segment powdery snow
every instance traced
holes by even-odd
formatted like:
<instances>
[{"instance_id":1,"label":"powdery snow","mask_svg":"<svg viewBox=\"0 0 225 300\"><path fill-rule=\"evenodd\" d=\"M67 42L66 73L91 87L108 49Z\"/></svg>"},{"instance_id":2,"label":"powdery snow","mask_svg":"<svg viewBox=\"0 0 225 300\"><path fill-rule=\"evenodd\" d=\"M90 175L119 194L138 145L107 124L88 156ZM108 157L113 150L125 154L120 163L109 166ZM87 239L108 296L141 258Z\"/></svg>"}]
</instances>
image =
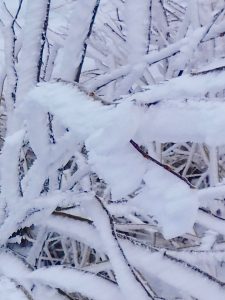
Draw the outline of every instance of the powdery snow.
<instances>
[{"instance_id":1,"label":"powdery snow","mask_svg":"<svg viewBox=\"0 0 225 300\"><path fill-rule=\"evenodd\" d=\"M190 190L188 186L164 170L150 163L135 150L129 142L133 138L146 144L150 141L163 141L163 134L171 141L177 142L181 139L192 140L196 127L191 131L188 122L179 127L181 132L173 130L179 124L163 125L166 121L176 122L179 118L173 118L173 114L179 115L178 111L190 106L190 110L186 112L189 118L193 114L199 117L200 113L196 111L196 105L201 110L202 118L206 121L208 111L195 103L164 103L146 108L132 101L127 101L114 105L104 106L99 102L82 92L74 85L62 83L53 83L49 84L41 84L28 95L24 104L20 108L28 121L28 136L30 123L33 129L43 127L43 123L38 115L38 111L42 116L48 112L54 115L55 120L60 122L64 127L68 128L73 137L75 144L85 143L88 151L88 160L92 170L110 185L113 200L117 200L131 193L140 186L141 182L145 182L145 186L135 202L136 206L146 209L146 213L154 216L159 222L165 236L169 238L190 231L194 223L198 204L197 194ZM49 155L41 152L40 145L32 145L31 139L31 145L35 152L49 160ZM201 123L200 132L209 138L207 129ZM212 112L217 113L220 104L215 104L215 108ZM34 114L30 113L30 106L35 107ZM223 129L224 121L220 120L219 126ZM45 152L50 147L43 142ZM53 146L60 151L60 144ZM25 112L29 108L29 117ZM171 118L168 118L167 114L171 114ZM39 125L35 124L36 119ZM46 130L44 126L42 132Z\"/></svg>"},{"instance_id":2,"label":"powdery snow","mask_svg":"<svg viewBox=\"0 0 225 300\"><path fill-rule=\"evenodd\" d=\"M105 279L95 276L95 274L89 272L85 272L81 270L77 270L73 268L67 268L60 266L55 266L55 267L39 269L33 272L26 277L28 280L28 278L34 282L38 281L38 282L47 284L52 287L60 287L64 289L68 292L79 292L88 297L98 300L112 300L116 299L121 300L123 299L121 295L120 291L117 285Z\"/></svg>"}]
</instances>

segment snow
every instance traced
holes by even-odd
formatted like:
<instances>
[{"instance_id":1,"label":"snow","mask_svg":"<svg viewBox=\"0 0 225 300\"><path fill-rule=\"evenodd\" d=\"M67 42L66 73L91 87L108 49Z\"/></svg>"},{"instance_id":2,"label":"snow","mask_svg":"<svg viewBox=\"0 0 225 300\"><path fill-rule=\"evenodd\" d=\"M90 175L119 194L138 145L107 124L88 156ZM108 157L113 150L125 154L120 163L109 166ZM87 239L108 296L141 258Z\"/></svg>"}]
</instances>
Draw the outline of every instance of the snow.
<instances>
[{"instance_id":1,"label":"snow","mask_svg":"<svg viewBox=\"0 0 225 300\"><path fill-rule=\"evenodd\" d=\"M26 265L13 254L10 254L10 252L6 253L8 252L1 251L0 256L0 273L5 275L6 276L15 280L18 280L21 284L23 281L23 277L27 275L31 270L28 269Z\"/></svg>"},{"instance_id":2,"label":"snow","mask_svg":"<svg viewBox=\"0 0 225 300\"><path fill-rule=\"evenodd\" d=\"M155 63L168 57L169 57L178 52L181 46L186 43L186 40L182 40L170 45L158 51L153 51L146 55L142 57L143 58L136 63L122 65L122 66L105 74L101 75L94 79L86 85L88 91L92 92L110 82L116 79L119 79L124 77L131 73L133 69L143 68L143 66L148 64L150 65Z\"/></svg>"},{"instance_id":3,"label":"snow","mask_svg":"<svg viewBox=\"0 0 225 300\"><path fill-rule=\"evenodd\" d=\"M135 133L138 127L138 108L131 103L127 103L123 104L114 110L114 106L103 106L92 98L81 92L76 87L60 83L54 83L49 85L42 84L28 95L26 104L20 108L23 113L29 106L36 107L35 112L35 116L30 116L32 128L40 128L44 122L36 115L38 111L48 112L49 111L55 116L56 120L62 120L62 124L65 128L69 128L74 137L77 144L86 141L86 145L89 152L89 161L93 170L111 184L112 190L115 198L121 197L132 191L133 185L139 185L145 166L138 154L134 152L129 144L129 140ZM129 176L129 181L125 181L122 187L118 185L117 182L123 180ZM112 165L111 171L107 172L106 164ZM35 125L34 120L38 118L39 126ZM39 151L34 149L36 154ZM127 160L127 164L122 166ZM100 142L103 138L104 143ZM87 121L83 122L85 117ZM133 163L129 164L132 159ZM40 149L39 145L36 146ZM66 93L66 99L64 98Z\"/></svg>"},{"instance_id":4,"label":"snow","mask_svg":"<svg viewBox=\"0 0 225 300\"><path fill-rule=\"evenodd\" d=\"M199 223L207 228L209 228L223 235L225 234L224 221L223 219L213 217L213 216L202 211L198 211L197 220Z\"/></svg>"},{"instance_id":5,"label":"snow","mask_svg":"<svg viewBox=\"0 0 225 300\"><path fill-rule=\"evenodd\" d=\"M164 101L146 108L140 105L143 101L137 96L134 103L132 98L127 99L116 106L112 105L104 106L71 84L59 83L51 84L41 84L27 96L26 107L36 106L35 116L30 116L33 128L40 128L44 122L38 116L39 126L35 125L35 119L39 110L42 115L50 111L62 124L65 128L69 128L77 144L85 142L88 152L88 160L92 170L107 182L111 189L113 199L117 200L132 192L144 181L146 186L135 201L146 209L148 214L154 215L159 222L165 237L169 238L190 231L195 220L198 204L198 194L191 190L182 182L161 168L147 162L129 143L130 139L136 138L146 144L150 141L169 142L184 142L188 141L197 142L201 141L211 145L222 145L224 142L222 133L225 127L224 115L225 109L221 101L210 102L189 100L190 101ZM33 147L38 156L42 155L39 151L40 147L38 145ZM20 110L25 110L23 104ZM67 95L66 100L62 95ZM161 186L156 186L159 181ZM167 189L167 194L163 193ZM209 124L208 120L212 120Z\"/></svg>"},{"instance_id":6,"label":"snow","mask_svg":"<svg viewBox=\"0 0 225 300\"><path fill-rule=\"evenodd\" d=\"M222 101L206 102L190 100L186 101L163 101L146 109L138 97L134 100L129 98L120 103L104 106L98 101L79 90L76 85L57 82L49 84L40 84L29 93L24 102L18 109L19 113L27 119L27 128L31 146L35 153L37 158L29 172L24 178L22 183L25 199L38 197L43 181L47 178L45 169L39 166L43 164L51 166L52 172L58 168L71 157L73 148L84 142L88 151L88 162L92 171L96 172L110 187L113 201L129 195L144 182L144 186L138 196L133 200L132 204L145 210L146 214L153 215L158 221L165 238L175 237L191 230L196 218L196 214L199 203L198 194L167 171L146 160L130 144L130 139L136 139L147 144L151 141L166 142L184 142L188 141L197 142L201 141L211 145L220 145L224 143L222 133L225 127L224 115L225 111ZM64 128L70 131L62 136L54 146L48 143L46 112L52 113L56 121L61 123ZM35 141L40 129L42 133L42 140ZM37 179L31 174L39 174ZM33 114L29 112L32 106ZM9 151L14 148L11 144ZM65 158L65 151L69 152Z\"/></svg>"},{"instance_id":7,"label":"snow","mask_svg":"<svg viewBox=\"0 0 225 300\"><path fill-rule=\"evenodd\" d=\"M159 222L159 226L162 226L163 235L168 239L181 235L186 232L191 232L194 223L197 215L197 210L199 205L196 191L189 188L187 184L176 177L164 169L150 162L148 171L144 175L143 179L146 185L138 195L131 202L138 207L141 207L146 214L153 215Z\"/></svg>"},{"instance_id":8,"label":"snow","mask_svg":"<svg viewBox=\"0 0 225 300\"><path fill-rule=\"evenodd\" d=\"M121 294L117 286L109 281L105 279L96 276L90 272L86 272L72 268L68 268L60 266L56 266L54 267L39 269L26 276L26 278L36 282L46 283L50 286L54 287L58 287L69 292L79 292L85 296L98 300L107 300L122 299Z\"/></svg>"},{"instance_id":9,"label":"snow","mask_svg":"<svg viewBox=\"0 0 225 300\"><path fill-rule=\"evenodd\" d=\"M225 78L224 72L218 71L217 72L213 72L202 75L184 75L180 77L174 78L164 82L155 85L151 87L147 87L143 92L137 93L135 95L136 100L145 103L149 103L161 100L180 100L196 98L196 100L200 99L205 97L208 92L213 94L220 91L224 89L223 83ZM130 98L134 98L132 95Z\"/></svg>"},{"instance_id":10,"label":"snow","mask_svg":"<svg viewBox=\"0 0 225 300\"><path fill-rule=\"evenodd\" d=\"M225 59L223 58L219 58L221 59L213 59L211 62L197 68L195 68L192 70L192 74L195 75L199 74L200 73L204 73L211 72L216 70L217 71L222 69L225 68Z\"/></svg>"},{"instance_id":11,"label":"snow","mask_svg":"<svg viewBox=\"0 0 225 300\"><path fill-rule=\"evenodd\" d=\"M14 284L11 280L4 276L0 277L0 294L2 299L7 300L27 300L27 298L21 290L18 290L18 289L15 283Z\"/></svg>"},{"instance_id":12,"label":"snow","mask_svg":"<svg viewBox=\"0 0 225 300\"><path fill-rule=\"evenodd\" d=\"M102 241L104 245L114 271L117 282L119 286L124 297L131 300L140 299L140 300L149 299L147 295L141 285L136 279L133 269L130 267L129 263L124 256L123 252L121 250L120 245L115 235L115 231L113 232L112 224L109 218L108 214L105 209L99 202L100 201L94 200L96 201L89 201L86 206L87 211L93 219Z\"/></svg>"},{"instance_id":13,"label":"snow","mask_svg":"<svg viewBox=\"0 0 225 300\"><path fill-rule=\"evenodd\" d=\"M0 243L2 246L5 245L9 237L11 236L12 232L16 232L18 229L26 227L36 223L38 224L41 220L47 218L56 208L60 202L61 202L62 198L60 194L56 192L45 196L39 197L35 199L27 199L22 197L18 198L11 199L7 197L5 198L8 200L10 211L6 210L6 214L4 216L0 230ZM5 207L8 208L8 206Z\"/></svg>"},{"instance_id":14,"label":"snow","mask_svg":"<svg viewBox=\"0 0 225 300\"><path fill-rule=\"evenodd\" d=\"M126 241L122 241L123 248L131 263L139 269L143 270L148 273L159 278L165 282L175 287L179 290L183 290L188 294L200 300L212 300L216 294L216 299L220 300L224 300L224 289L218 284L212 281L208 280L206 276L205 277L190 269L184 264L175 263L169 259L165 257L164 253L162 252L151 253L150 251L136 247Z\"/></svg>"},{"instance_id":15,"label":"snow","mask_svg":"<svg viewBox=\"0 0 225 300\"><path fill-rule=\"evenodd\" d=\"M70 26L67 38L63 49L62 68L60 72L61 79L68 80L74 81L76 77L76 73L79 66L84 49L84 43L85 43L89 28L89 25L91 21L93 11L96 4L96 0L85 0L81 1L75 1L72 8L72 12L70 17L72 21L70 22ZM83 25L86 24L86 26Z\"/></svg>"},{"instance_id":16,"label":"snow","mask_svg":"<svg viewBox=\"0 0 225 300\"><path fill-rule=\"evenodd\" d=\"M225 195L225 188L224 184L220 184L215 187L211 187L207 188L197 191L199 199L202 201L213 200L211 199L218 198L223 198Z\"/></svg>"},{"instance_id":17,"label":"snow","mask_svg":"<svg viewBox=\"0 0 225 300\"><path fill-rule=\"evenodd\" d=\"M68 297L61 295L60 292L52 288L44 286L45 285L37 285L36 283L36 285L32 291L32 295L35 300L42 299L44 294L45 299L48 300L67 300L68 298Z\"/></svg>"},{"instance_id":18,"label":"snow","mask_svg":"<svg viewBox=\"0 0 225 300\"><path fill-rule=\"evenodd\" d=\"M170 120L162 115L172 112L179 115L176 110L183 109L186 104L175 105L160 104L147 109L140 106L131 101L122 102L116 106L112 105L104 106L71 84L57 83L41 84L30 92L20 109L26 117L26 110L29 110L28 129L28 134L42 127L45 122L42 118L47 112L51 112L57 120L61 122L64 127L69 129L76 144L84 142L88 151L88 161L91 169L110 185L113 200L119 199L133 192L144 180L145 186L138 199L142 197L140 203L136 201L136 206L143 204L147 213L156 217L162 227L165 237L173 237L191 230L194 223L198 204L197 196L185 183L181 183L172 175L147 161L129 144L132 137L145 142L150 141L165 141L160 135L165 135L171 141L178 142L180 138L192 141L191 131L187 123L180 127L180 132L173 129L179 124L163 125ZM47 141L42 143L46 147L40 148L40 144L34 145L31 138L31 145L37 156L48 158L48 164L53 164L49 160ZM52 151L51 158L56 161L52 153L62 151L62 147L59 143L53 146L56 150ZM209 140L208 130L204 127L206 122L199 125ZM36 107L35 115L31 116L29 107ZM199 113L191 107L190 112L199 118ZM205 110L201 115L206 119L209 111ZM29 183L29 190L37 191L41 188L33 188ZM171 122L177 122L178 118L174 118L171 113ZM62 145L69 145L70 136ZM194 126L193 134L199 133ZM168 133L171 129L171 135L175 133L174 138ZM33 165L34 173L38 172ZM47 131L44 126L42 132ZM167 196L163 193L167 189ZM28 196L33 194L29 191ZM45 148L43 155L41 152ZM194 107L198 104L193 103ZM225 124L222 118L221 122ZM164 176L165 180L161 181ZM213 132L213 140L215 137Z\"/></svg>"},{"instance_id":19,"label":"snow","mask_svg":"<svg viewBox=\"0 0 225 300\"><path fill-rule=\"evenodd\" d=\"M37 80L37 74L38 66L36 62L39 61L40 52L42 40L41 38L43 29L43 24L46 16L47 0L41 0L37 2L33 2L28 1L28 4L26 8L26 21L23 32L23 42L20 54L21 57L18 66L18 75L19 79L18 84L18 95L19 101L22 101L24 95L36 84Z\"/></svg>"},{"instance_id":20,"label":"snow","mask_svg":"<svg viewBox=\"0 0 225 300\"><path fill-rule=\"evenodd\" d=\"M148 111L143 118L141 132L144 137L146 132L146 139L163 143L170 142L180 143L189 141L203 143L213 146L220 146L224 145L223 133L225 128L225 124L223 116L225 112L225 108L224 103L217 100L213 101L203 101L188 100L186 101L178 98L178 100L162 101L155 105L150 106ZM150 91L131 98L141 103L142 103L154 100L159 100L158 96L154 96L154 90L151 95ZM180 94L176 95L176 88L173 88L171 94L174 92L174 98L178 96L184 95L186 91L182 89L182 85L175 85ZM163 93L165 97L169 90L157 87L158 93ZM188 82L187 81L183 87L188 86ZM155 98L147 98L150 95ZM143 130L148 127L148 130Z\"/></svg>"},{"instance_id":21,"label":"snow","mask_svg":"<svg viewBox=\"0 0 225 300\"><path fill-rule=\"evenodd\" d=\"M1 179L3 183L3 187L1 192L1 196L3 199L7 197L9 202L9 199L13 199L18 197L19 193L19 190L17 174L16 169L17 171L17 164L20 151L20 148L23 141L24 135L25 134L24 130L19 130L21 131L18 131L12 135L7 137L4 144L4 149L3 154L1 157ZM10 164L6 164L6 157L4 157L9 155L11 157Z\"/></svg>"},{"instance_id":22,"label":"snow","mask_svg":"<svg viewBox=\"0 0 225 300\"><path fill-rule=\"evenodd\" d=\"M133 1L128 0L125 5L125 20L127 28L127 42L128 62L137 62L143 55L147 53L148 47L148 33L150 26L146 21L148 18L150 23L150 5L148 0L143 1L139 2ZM135 39L135 43L133 43L134 41Z\"/></svg>"},{"instance_id":23,"label":"snow","mask_svg":"<svg viewBox=\"0 0 225 300\"><path fill-rule=\"evenodd\" d=\"M90 133L95 132L101 125L102 119L106 121L105 113L111 108L107 106L105 107L83 92L79 91L79 89L71 84L66 84L60 83L44 84L46 83L39 84L37 88L35 88L27 95L25 99L26 103L20 107L21 113L28 110L27 105L33 106L34 104L36 107L41 106L40 108L42 113L47 112L53 113L57 120L66 128L70 128L77 140L80 141L89 136ZM83 124L83 119L85 115L88 121ZM68 111L70 112L68 116ZM76 114L76 118L74 117Z\"/></svg>"},{"instance_id":24,"label":"snow","mask_svg":"<svg viewBox=\"0 0 225 300\"><path fill-rule=\"evenodd\" d=\"M122 94L127 94L133 83L140 77L143 72L145 68L145 64L138 64L139 62L146 53L148 53L150 41L150 33L149 33L151 21L151 5L148 0L140 1L132 1L127 0L125 4L124 11L125 9L125 16L126 32L126 47L127 57L126 59L128 64L135 64L128 76L121 80L114 93L114 97L118 97Z\"/></svg>"},{"instance_id":25,"label":"snow","mask_svg":"<svg viewBox=\"0 0 225 300\"><path fill-rule=\"evenodd\" d=\"M62 294L67 293L98 300L176 299L223 300L225 295L224 278L224 198L225 194L224 175L225 126L224 83L224 47L225 13L223 0L179 0L146 0L140 1L124 0L58 0L22 1L22 8L15 23L15 37L11 26L19 5L19 0L1 0L0 5L0 131L7 130L0 158L0 299L64 300L71 296ZM78 85L79 66L83 63L81 80ZM46 8L50 5L49 25ZM204 190L193 189L192 183ZM89 35L93 20L95 26ZM95 19L95 10L100 5ZM49 266L35 270L41 266Z\"/></svg>"},{"instance_id":26,"label":"snow","mask_svg":"<svg viewBox=\"0 0 225 300\"><path fill-rule=\"evenodd\" d=\"M48 228L50 230L55 231L64 236L72 237L73 239L87 244L88 246L101 252L103 251L104 247L103 243L99 240L98 236L94 227L87 223L77 220L72 220L66 217L54 216L55 215L48 217L48 219L44 221L44 223Z\"/></svg>"}]
</instances>

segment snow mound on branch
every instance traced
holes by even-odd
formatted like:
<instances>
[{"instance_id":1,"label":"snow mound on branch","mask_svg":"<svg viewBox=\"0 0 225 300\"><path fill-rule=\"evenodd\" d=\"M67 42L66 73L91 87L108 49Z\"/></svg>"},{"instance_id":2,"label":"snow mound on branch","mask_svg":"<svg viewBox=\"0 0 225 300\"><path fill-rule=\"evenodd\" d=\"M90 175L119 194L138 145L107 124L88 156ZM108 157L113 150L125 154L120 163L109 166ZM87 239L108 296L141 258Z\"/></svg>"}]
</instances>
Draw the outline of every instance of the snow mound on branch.
<instances>
[{"instance_id":1,"label":"snow mound on branch","mask_svg":"<svg viewBox=\"0 0 225 300\"><path fill-rule=\"evenodd\" d=\"M13 281L11 280L6 277L2 276L0 279L0 291L1 299L8 300L16 300L14 299L21 300L27 300L27 298L21 290L19 290L15 283L11 282Z\"/></svg>"},{"instance_id":2,"label":"snow mound on branch","mask_svg":"<svg viewBox=\"0 0 225 300\"><path fill-rule=\"evenodd\" d=\"M199 98L204 97L208 93L217 93L224 90L225 72L221 71L211 72L201 75L186 75L168 80L152 86L147 86L145 90L136 94L134 97L139 101L147 102L147 103L156 101L164 99L164 100L179 99L185 99L194 97ZM129 96L125 98L135 98L130 96Z\"/></svg>"},{"instance_id":3,"label":"snow mound on branch","mask_svg":"<svg viewBox=\"0 0 225 300\"><path fill-rule=\"evenodd\" d=\"M112 300L116 299L120 300L122 299L120 291L118 287L114 284L109 281L95 275L95 274L71 268L67 268L60 266L55 266L48 268L41 268L33 272L26 277L35 282L37 281L42 283L46 283L50 286L55 287L59 287L68 292L73 292L77 291L88 297L95 299L104 300Z\"/></svg>"},{"instance_id":4,"label":"snow mound on branch","mask_svg":"<svg viewBox=\"0 0 225 300\"><path fill-rule=\"evenodd\" d=\"M167 113L162 104L159 110L157 105L149 108L139 105L133 101L127 101L117 104L105 106L80 90L76 85L59 83L41 84L30 92L24 104L20 109L24 113L28 124L34 122L37 112L44 115L50 112L56 121L70 131L71 137L77 145L85 143L88 153L88 161L93 171L108 184L111 190L113 200L117 200L130 194L144 183L144 188L132 204L145 210L146 214L153 215L158 221L163 230L165 237L171 238L189 231L192 227L195 219L198 204L197 197L187 184L183 182L168 172L155 165L141 155L130 143L131 139L148 143L157 139L157 135L161 138L170 131L174 142L182 136L182 129L188 137L192 137L192 133L188 136L189 127L181 126L180 135L176 136L173 132L173 124L164 130L160 124L160 114L162 109L163 113ZM179 109L184 109L185 104L174 108L174 112L179 115ZM33 134L29 129L34 127L28 126L28 137ZM44 151L36 149L36 154ZM166 106L169 112L173 108ZM171 117L176 118L172 111ZM43 144L44 149L49 145ZM36 148L42 146L36 144Z\"/></svg>"},{"instance_id":5,"label":"snow mound on branch","mask_svg":"<svg viewBox=\"0 0 225 300\"><path fill-rule=\"evenodd\" d=\"M72 133L74 140L78 143L85 143L88 151L88 158L93 171L99 174L111 187L113 199L117 199L125 196L138 187L146 170L146 165L145 161L138 152L133 150L129 142L131 138L135 136L140 125L141 116L141 112L140 108L131 102L127 102L116 107L114 105L110 106L104 106L100 103L79 90L78 87L67 84L59 83L54 83L50 84L41 84L28 95L24 105L21 107L21 111L27 112L25 116L29 123L33 124L38 110L39 114L41 110L43 115L49 112L54 115L54 119L60 123ZM37 149L35 152L41 153L42 151ZM37 148L41 145L35 145ZM29 112L33 111L33 115ZM32 131L28 134L32 135Z\"/></svg>"},{"instance_id":6,"label":"snow mound on branch","mask_svg":"<svg viewBox=\"0 0 225 300\"><path fill-rule=\"evenodd\" d=\"M139 108L131 103L124 103L115 108L108 116L109 122L102 124L102 128L88 139L86 142L87 148L89 151L89 160L97 173L109 183L112 189L112 195L115 200L128 194L141 183L142 177L146 169L146 163L137 151L133 149L129 142L132 137L134 137L137 132L140 125L140 117L141 117Z\"/></svg>"},{"instance_id":7,"label":"snow mound on branch","mask_svg":"<svg viewBox=\"0 0 225 300\"><path fill-rule=\"evenodd\" d=\"M174 101L161 101L156 105L151 106L142 118L141 126L139 129L140 134L145 142L149 141L157 141L163 143L172 142L176 143L189 142L204 143L210 146L221 146L225 144L224 132L225 130L225 120L224 116L225 112L225 103L217 100L213 101L193 100L184 101L179 99Z\"/></svg>"},{"instance_id":8,"label":"snow mound on branch","mask_svg":"<svg viewBox=\"0 0 225 300\"><path fill-rule=\"evenodd\" d=\"M145 186L137 197L132 200L132 204L141 207L147 214L151 213L158 221L160 226L162 227L162 231L165 238L172 238L181 235L185 232L191 232L194 223L196 219L198 206L197 191L190 189L186 183L162 168L150 162L149 168L143 178Z\"/></svg>"}]
</instances>

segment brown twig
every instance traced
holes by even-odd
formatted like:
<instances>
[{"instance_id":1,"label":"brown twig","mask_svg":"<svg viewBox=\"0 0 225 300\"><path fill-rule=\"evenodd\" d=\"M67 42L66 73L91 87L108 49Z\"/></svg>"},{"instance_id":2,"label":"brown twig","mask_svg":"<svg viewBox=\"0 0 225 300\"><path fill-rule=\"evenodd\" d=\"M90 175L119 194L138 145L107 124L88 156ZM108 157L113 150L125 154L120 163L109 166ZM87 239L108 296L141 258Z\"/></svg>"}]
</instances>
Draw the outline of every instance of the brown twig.
<instances>
[{"instance_id":1,"label":"brown twig","mask_svg":"<svg viewBox=\"0 0 225 300\"><path fill-rule=\"evenodd\" d=\"M193 189L195 188L186 178L172 170L170 166L167 165L160 162L154 158L152 157L146 152L135 142L131 139L130 142L131 145L146 159L153 162L164 169L172 174L178 178L186 183L189 187Z\"/></svg>"},{"instance_id":2,"label":"brown twig","mask_svg":"<svg viewBox=\"0 0 225 300\"><path fill-rule=\"evenodd\" d=\"M56 211L55 211L51 214L55 216L65 217L63 218L68 218L78 221L85 222L91 225L93 224L93 221L89 219L74 215L69 214L64 212Z\"/></svg>"}]
</instances>

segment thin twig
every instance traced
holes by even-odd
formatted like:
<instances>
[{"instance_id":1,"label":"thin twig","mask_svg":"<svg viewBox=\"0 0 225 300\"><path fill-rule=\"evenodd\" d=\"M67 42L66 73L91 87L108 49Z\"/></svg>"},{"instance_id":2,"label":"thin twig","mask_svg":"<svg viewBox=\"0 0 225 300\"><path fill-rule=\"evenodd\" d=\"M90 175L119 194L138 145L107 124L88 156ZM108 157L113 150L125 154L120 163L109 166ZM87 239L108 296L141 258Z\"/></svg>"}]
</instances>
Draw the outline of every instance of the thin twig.
<instances>
[{"instance_id":1,"label":"thin twig","mask_svg":"<svg viewBox=\"0 0 225 300\"><path fill-rule=\"evenodd\" d=\"M108 217L111 230L112 236L115 241L120 252L124 260L125 264L126 264L135 280L139 283L147 295L150 299L154 300L154 298L146 287L129 262L119 242L116 231L115 224L113 218L108 210L103 203L101 199L97 196L95 196L96 199L107 216Z\"/></svg>"},{"instance_id":2,"label":"thin twig","mask_svg":"<svg viewBox=\"0 0 225 300\"><path fill-rule=\"evenodd\" d=\"M150 161L154 162L156 164L172 174L178 178L186 183L189 187L193 189L195 188L186 178L172 170L169 166L164 164L160 162L154 158L152 157L146 152L135 142L134 142L131 138L130 143L142 156Z\"/></svg>"},{"instance_id":3,"label":"thin twig","mask_svg":"<svg viewBox=\"0 0 225 300\"><path fill-rule=\"evenodd\" d=\"M46 14L43 26L43 29L41 37L41 46L40 50L38 66L37 75L37 82L40 82L41 69L43 60L44 47L45 45L47 34L48 25L49 17L50 10L51 0L48 0L46 8Z\"/></svg>"},{"instance_id":4,"label":"thin twig","mask_svg":"<svg viewBox=\"0 0 225 300\"><path fill-rule=\"evenodd\" d=\"M89 31L88 32L84 43L82 56L81 61L76 74L75 81L78 82L79 82L81 73L83 67L84 61L86 55L87 47L87 41L90 37L92 33L92 29L94 24L98 9L100 2L100 0L96 0L96 3L94 8L91 22L89 27Z\"/></svg>"}]
</instances>

